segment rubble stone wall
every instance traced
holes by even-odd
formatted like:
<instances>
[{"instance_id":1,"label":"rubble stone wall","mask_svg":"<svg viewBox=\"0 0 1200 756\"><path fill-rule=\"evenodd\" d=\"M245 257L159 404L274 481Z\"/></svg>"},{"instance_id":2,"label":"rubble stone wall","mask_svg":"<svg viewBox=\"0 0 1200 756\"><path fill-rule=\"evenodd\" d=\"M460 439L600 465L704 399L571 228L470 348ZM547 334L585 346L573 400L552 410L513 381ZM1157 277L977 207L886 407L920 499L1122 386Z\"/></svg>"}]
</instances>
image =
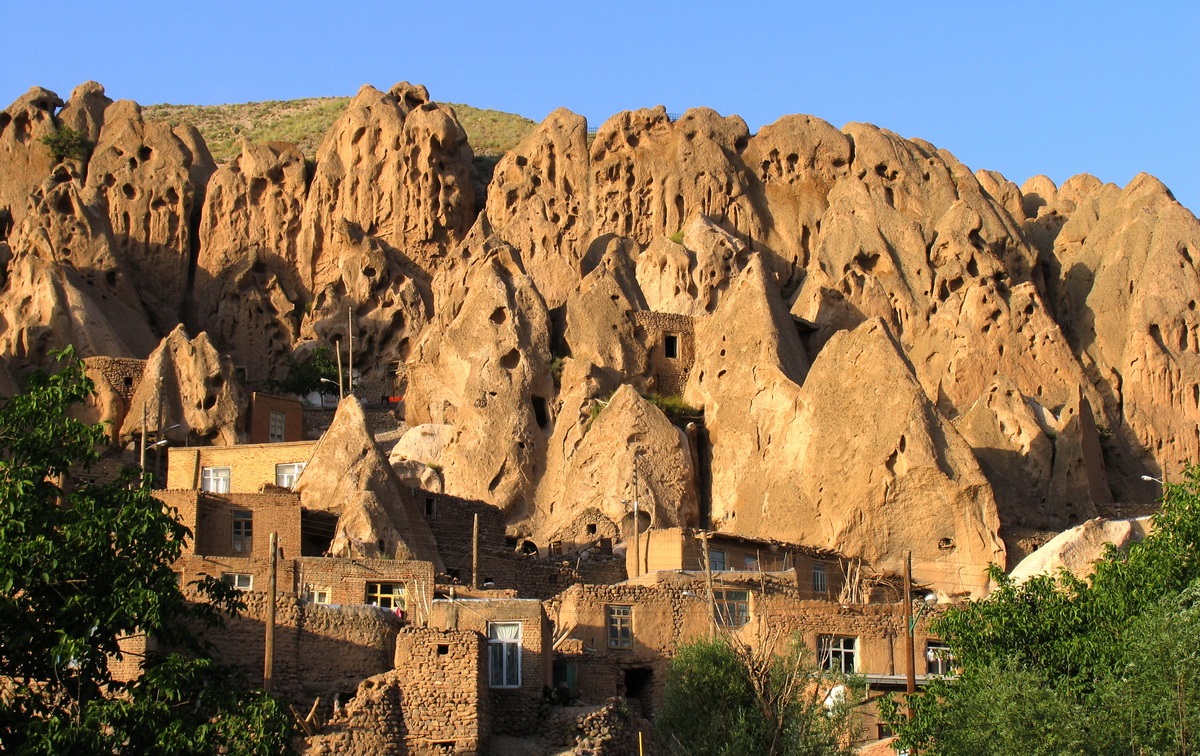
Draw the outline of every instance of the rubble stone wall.
<instances>
[{"instance_id":1,"label":"rubble stone wall","mask_svg":"<svg viewBox=\"0 0 1200 756\"><path fill-rule=\"evenodd\" d=\"M633 311L633 318L645 335L643 341L649 353L654 379L654 392L664 396L682 396L695 360L694 335L694 318L685 315L648 311ZM666 357L665 344L667 335L676 337L676 357Z\"/></svg>"},{"instance_id":2,"label":"rubble stone wall","mask_svg":"<svg viewBox=\"0 0 1200 756\"><path fill-rule=\"evenodd\" d=\"M140 382L146 363L143 359L98 356L82 358L87 371L96 371L104 377L116 392L127 404L132 398Z\"/></svg>"}]
</instances>

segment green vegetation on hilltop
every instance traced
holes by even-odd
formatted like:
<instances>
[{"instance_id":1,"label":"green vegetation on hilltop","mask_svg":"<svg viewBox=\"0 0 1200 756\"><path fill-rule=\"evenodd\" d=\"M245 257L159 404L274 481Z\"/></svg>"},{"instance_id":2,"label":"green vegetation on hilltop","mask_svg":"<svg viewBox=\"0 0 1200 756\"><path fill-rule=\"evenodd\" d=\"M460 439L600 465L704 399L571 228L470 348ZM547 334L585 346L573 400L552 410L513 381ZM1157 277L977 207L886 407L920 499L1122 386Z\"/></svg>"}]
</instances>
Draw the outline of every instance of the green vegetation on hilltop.
<instances>
[{"instance_id":1,"label":"green vegetation on hilltop","mask_svg":"<svg viewBox=\"0 0 1200 756\"><path fill-rule=\"evenodd\" d=\"M307 158L313 158L324 135L346 108L351 97L332 97L205 106L160 104L143 107L143 116L148 121L164 121L174 126L184 122L191 123L201 132L215 160L219 163L230 160L239 153L239 138L255 142L282 141L296 143ZM454 109L477 156L500 156L515 145L537 125L531 120L515 114L475 108L468 105L445 103Z\"/></svg>"}]
</instances>

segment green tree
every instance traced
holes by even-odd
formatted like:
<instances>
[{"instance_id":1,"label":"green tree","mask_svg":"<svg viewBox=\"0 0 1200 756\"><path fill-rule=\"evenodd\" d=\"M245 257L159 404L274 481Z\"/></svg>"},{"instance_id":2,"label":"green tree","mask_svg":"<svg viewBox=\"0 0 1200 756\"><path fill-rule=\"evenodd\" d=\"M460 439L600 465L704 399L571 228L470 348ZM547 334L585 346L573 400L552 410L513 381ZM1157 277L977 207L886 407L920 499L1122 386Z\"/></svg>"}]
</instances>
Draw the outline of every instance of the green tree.
<instances>
[{"instance_id":1,"label":"green tree","mask_svg":"<svg viewBox=\"0 0 1200 756\"><path fill-rule=\"evenodd\" d=\"M284 380L275 384L277 389L293 394L306 395L315 391L325 395L337 392L339 374L332 350L328 345L321 345L312 349L303 360L298 360L290 354L287 359L287 373Z\"/></svg>"},{"instance_id":2,"label":"green tree","mask_svg":"<svg viewBox=\"0 0 1200 756\"><path fill-rule=\"evenodd\" d=\"M104 429L79 422L68 413L93 390L81 364L69 350L61 355L58 373L33 373L24 392L0 403L0 679L5 680L0 700L0 751L15 753L156 753L279 752L286 748L290 722L278 701L231 684L229 674L204 658L190 627L219 625L223 615L242 609L238 593L211 577L195 585L206 602L188 603L171 569L190 533L151 494L144 482L129 471L114 482L62 484L74 466L88 467L97 457ZM171 653L146 657L141 677L127 684L113 680L109 659L121 657L120 639L143 634L189 655ZM248 731L264 746L242 749Z\"/></svg>"},{"instance_id":3,"label":"green tree","mask_svg":"<svg viewBox=\"0 0 1200 756\"><path fill-rule=\"evenodd\" d=\"M69 159L86 160L92 146L83 133L69 127L64 126L53 132L42 137L40 141L47 147L56 163Z\"/></svg>"},{"instance_id":4,"label":"green tree","mask_svg":"<svg viewBox=\"0 0 1200 756\"><path fill-rule=\"evenodd\" d=\"M1109 548L1086 581L1064 571L1017 585L995 568L991 571L998 588L984 600L947 611L931 628L951 645L962 672L957 679L934 682L912 699L914 718L908 722L896 701L884 703L884 712L898 730L901 744L928 753L1188 753L1200 722L1200 570L1200 470L1192 466L1179 483L1166 485L1161 509L1147 538L1124 549Z\"/></svg>"},{"instance_id":5,"label":"green tree","mask_svg":"<svg viewBox=\"0 0 1200 756\"><path fill-rule=\"evenodd\" d=\"M756 650L729 637L691 642L680 646L669 664L663 702L655 718L655 728L670 752L692 756L732 756L736 754L803 754L815 756L850 754L855 732L853 709L858 693L853 681L818 670L812 663L800 639L790 638L780 654L769 641Z\"/></svg>"}]
</instances>

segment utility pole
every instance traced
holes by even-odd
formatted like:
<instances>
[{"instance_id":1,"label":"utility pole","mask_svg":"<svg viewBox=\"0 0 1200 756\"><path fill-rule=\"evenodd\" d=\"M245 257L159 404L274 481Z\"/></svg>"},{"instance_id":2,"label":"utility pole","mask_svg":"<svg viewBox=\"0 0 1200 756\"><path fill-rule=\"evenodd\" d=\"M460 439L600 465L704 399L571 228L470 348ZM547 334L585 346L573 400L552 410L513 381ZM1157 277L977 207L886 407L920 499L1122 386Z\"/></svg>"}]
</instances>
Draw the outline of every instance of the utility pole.
<instances>
[{"instance_id":1,"label":"utility pole","mask_svg":"<svg viewBox=\"0 0 1200 756\"><path fill-rule=\"evenodd\" d=\"M634 516L634 536L635 558L635 577L639 577L642 573L642 558L640 536L640 510L638 492L638 464L640 449L634 452L633 471L634 495L634 506L633 510Z\"/></svg>"},{"instance_id":2,"label":"utility pole","mask_svg":"<svg viewBox=\"0 0 1200 756\"><path fill-rule=\"evenodd\" d=\"M347 394L353 395L353 344L354 340L353 333L353 311L352 307L348 307L348 329L349 349L348 353Z\"/></svg>"},{"instance_id":3,"label":"utility pole","mask_svg":"<svg viewBox=\"0 0 1200 756\"><path fill-rule=\"evenodd\" d=\"M143 401L142 412L142 421L140 439L139 464L139 473L144 476L146 464L146 453L147 435L148 413L145 401Z\"/></svg>"},{"instance_id":4,"label":"utility pole","mask_svg":"<svg viewBox=\"0 0 1200 756\"><path fill-rule=\"evenodd\" d=\"M479 514L475 512L473 520L472 553L472 580L471 584L473 589L478 589L479 585L478 577L479 573Z\"/></svg>"},{"instance_id":5,"label":"utility pole","mask_svg":"<svg viewBox=\"0 0 1200 756\"><path fill-rule=\"evenodd\" d=\"M907 678L906 695L907 717L911 721L914 715L912 701L916 691L915 674L914 622L913 618L912 599L911 550L906 555L904 579L905 595L904 594L906 633L905 658Z\"/></svg>"},{"instance_id":6,"label":"utility pole","mask_svg":"<svg viewBox=\"0 0 1200 756\"><path fill-rule=\"evenodd\" d=\"M155 465L153 476L156 480L162 469L161 460L163 436L163 410L162 387L162 379L160 375L158 383L157 414L156 424Z\"/></svg>"},{"instance_id":7,"label":"utility pole","mask_svg":"<svg viewBox=\"0 0 1200 756\"><path fill-rule=\"evenodd\" d=\"M270 695L272 691L276 603L278 552L278 538L276 532L272 532L269 539L270 553L269 582L269 595L267 607L263 690Z\"/></svg>"}]
</instances>

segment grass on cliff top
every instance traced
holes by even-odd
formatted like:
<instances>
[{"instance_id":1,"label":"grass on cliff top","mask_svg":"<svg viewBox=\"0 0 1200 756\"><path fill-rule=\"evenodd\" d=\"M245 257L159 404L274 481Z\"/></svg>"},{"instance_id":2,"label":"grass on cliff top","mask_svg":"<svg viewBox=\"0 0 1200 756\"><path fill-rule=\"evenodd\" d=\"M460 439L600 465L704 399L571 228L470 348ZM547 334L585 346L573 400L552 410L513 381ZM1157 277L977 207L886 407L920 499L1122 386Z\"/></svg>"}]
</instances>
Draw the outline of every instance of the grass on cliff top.
<instances>
[{"instance_id":1,"label":"grass on cliff top","mask_svg":"<svg viewBox=\"0 0 1200 756\"><path fill-rule=\"evenodd\" d=\"M351 97L334 97L205 106L160 104L142 107L146 121L166 121L173 127L185 122L191 123L201 132L216 163L227 162L239 153L238 139L243 137L252 142L282 141L296 143L307 158L313 158L324 135L346 108ZM444 103L453 108L476 155L503 155L536 127L536 122L518 115L499 111L478 109L467 105Z\"/></svg>"}]
</instances>

